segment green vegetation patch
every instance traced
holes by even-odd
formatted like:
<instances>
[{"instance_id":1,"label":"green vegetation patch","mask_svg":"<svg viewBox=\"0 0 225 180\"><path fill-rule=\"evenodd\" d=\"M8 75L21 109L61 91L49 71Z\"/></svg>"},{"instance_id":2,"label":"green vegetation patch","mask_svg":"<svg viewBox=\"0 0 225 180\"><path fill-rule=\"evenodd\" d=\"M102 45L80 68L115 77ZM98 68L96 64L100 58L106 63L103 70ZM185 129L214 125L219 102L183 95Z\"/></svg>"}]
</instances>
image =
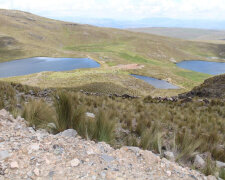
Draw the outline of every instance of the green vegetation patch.
<instances>
[{"instance_id":1,"label":"green vegetation patch","mask_svg":"<svg viewBox=\"0 0 225 180\"><path fill-rule=\"evenodd\" d=\"M80 51L85 52L114 52L119 50L123 44L119 43L120 42L116 42L114 43L107 43L93 44L83 45L73 46L69 46L63 48L66 50Z\"/></svg>"},{"instance_id":2,"label":"green vegetation patch","mask_svg":"<svg viewBox=\"0 0 225 180\"><path fill-rule=\"evenodd\" d=\"M198 82L202 82L206 79L213 76L210 76L212 75L197 72L191 71L180 71L176 72L176 74L183 77L188 79L192 81Z\"/></svg>"},{"instance_id":3,"label":"green vegetation patch","mask_svg":"<svg viewBox=\"0 0 225 180\"><path fill-rule=\"evenodd\" d=\"M127 53L119 53L119 55L120 57L129 61L135 62L138 63L148 63L156 65L160 65L161 63L155 60L153 60L147 59L137 55L131 55Z\"/></svg>"}]
</instances>

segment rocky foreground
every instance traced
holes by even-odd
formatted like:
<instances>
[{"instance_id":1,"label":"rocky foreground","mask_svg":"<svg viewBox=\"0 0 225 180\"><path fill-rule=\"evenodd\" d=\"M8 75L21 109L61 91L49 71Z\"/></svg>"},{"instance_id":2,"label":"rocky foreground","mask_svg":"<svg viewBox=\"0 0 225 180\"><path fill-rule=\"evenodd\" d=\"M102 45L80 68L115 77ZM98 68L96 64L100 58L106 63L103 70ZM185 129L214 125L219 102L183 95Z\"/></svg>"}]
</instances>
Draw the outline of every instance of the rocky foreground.
<instances>
[{"instance_id":1,"label":"rocky foreground","mask_svg":"<svg viewBox=\"0 0 225 180\"><path fill-rule=\"evenodd\" d=\"M15 120L6 110L0 110L0 180L5 179L10 179L14 180L19 179L24 179L28 180L33 179L46 179L61 180L68 179L72 180L77 179L130 179L159 179L202 179L207 180L215 179L213 176L206 177L198 172L182 167L175 163L167 160L165 158L161 159L156 155L149 151L145 151L135 147L123 147L120 149L114 149L105 143L97 143L83 139L77 135L76 131L72 130L67 130L59 134L55 135L50 134L43 130L36 131L32 128L26 126L25 120L19 117Z\"/></svg>"}]
</instances>

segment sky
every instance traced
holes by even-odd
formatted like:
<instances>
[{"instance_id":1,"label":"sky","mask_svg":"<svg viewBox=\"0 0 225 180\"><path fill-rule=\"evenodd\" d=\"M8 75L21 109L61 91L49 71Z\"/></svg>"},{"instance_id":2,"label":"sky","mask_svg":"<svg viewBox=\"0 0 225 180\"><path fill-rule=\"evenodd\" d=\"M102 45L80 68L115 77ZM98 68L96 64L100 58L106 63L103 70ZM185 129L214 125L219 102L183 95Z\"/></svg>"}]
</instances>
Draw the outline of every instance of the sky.
<instances>
[{"instance_id":1,"label":"sky","mask_svg":"<svg viewBox=\"0 0 225 180\"><path fill-rule=\"evenodd\" d=\"M225 0L0 0L0 8L7 9L14 9L26 11L36 14L48 17L53 17L57 18L68 17L96 18L108 18L118 20L136 20L145 18L160 17L164 17L178 19L200 19L221 20L225 20Z\"/></svg>"}]
</instances>

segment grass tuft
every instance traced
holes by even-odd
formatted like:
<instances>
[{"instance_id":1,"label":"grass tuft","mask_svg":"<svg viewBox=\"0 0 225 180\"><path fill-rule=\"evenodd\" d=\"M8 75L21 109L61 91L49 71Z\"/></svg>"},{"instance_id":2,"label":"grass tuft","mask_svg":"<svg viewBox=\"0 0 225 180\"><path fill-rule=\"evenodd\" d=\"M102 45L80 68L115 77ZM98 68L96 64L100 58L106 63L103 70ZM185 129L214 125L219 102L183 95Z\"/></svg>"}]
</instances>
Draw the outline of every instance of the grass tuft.
<instances>
[{"instance_id":1,"label":"grass tuft","mask_svg":"<svg viewBox=\"0 0 225 180\"><path fill-rule=\"evenodd\" d=\"M109 114L107 114L102 110L100 110L97 115L95 125L94 133L93 138L99 141L104 141L108 143L111 143L114 138L115 134L114 133L115 126L114 119L111 119Z\"/></svg>"},{"instance_id":2,"label":"grass tuft","mask_svg":"<svg viewBox=\"0 0 225 180\"><path fill-rule=\"evenodd\" d=\"M45 101L39 100L33 100L26 104L25 106L22 115L22 117L28 121L29 126L31 126L35 128L36 129L42 128L46 128L47 124L54 121L53 116L54 118L54 112L51 107L44 102Z\"/></svg>"}]
</instances>

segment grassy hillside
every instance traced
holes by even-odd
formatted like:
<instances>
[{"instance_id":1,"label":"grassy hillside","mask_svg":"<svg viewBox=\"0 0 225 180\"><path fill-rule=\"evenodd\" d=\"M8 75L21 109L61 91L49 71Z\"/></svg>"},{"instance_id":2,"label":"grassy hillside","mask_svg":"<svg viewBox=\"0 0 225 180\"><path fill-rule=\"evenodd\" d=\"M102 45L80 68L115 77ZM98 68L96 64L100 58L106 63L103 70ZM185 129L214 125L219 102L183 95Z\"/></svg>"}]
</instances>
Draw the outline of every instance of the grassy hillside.
<instances>
[{"instance_id":1,"label":"grassy hillside","mask_svg":"<svg viewBox=\"0 0 225 180\"><path fill-rule=\"evenodd\" d=\"M87 86L91 83L98 87L99 81L102 86L97 88L103 91L107 88L109 82L113 83L114 89L123 89L123 92L127 91L139 94L166 95L171 95L188 90L201 83L205 79L211 76L200 73L196 73L175 67L174 61L180 61L186 59L200 59L205 60L209 56L225 57L225 45L205 43L193 42L169 38L153 35L141 33L131 32L124 30L97 27L53 20L41 17L26 12L7 10L0 10L0 62L27 57L39 56L60 57L90 57L101 63L101 68L90 70L79 70L67 72L52 72L42 73L20 77L4 79L30 85L34 85L44 87L80 87ZM129 76L129 73L133 73L163 79L168 79L173 83L181 87L180 90L163 91L154 88L148 84ZM124 64L135 64L144 65L144 68L134 70L120 69L115 65Z\"/></svg>"},{"instance_id":2,"label":"grassy hillside","mask_svg":"<svg viewBox=\"0 0 225 180\"><path fill-rule=\"evenodd\" d=\"M155 27L151 27L147 28L134 28L128 29L135 32L140 32L147 33L164 36L175 38L190 40L200 40L217 41L222 43L225 39L225 31L221 30L215 30L201 29L183 28L173 28Z\"/></svg>"}]
</instances>

